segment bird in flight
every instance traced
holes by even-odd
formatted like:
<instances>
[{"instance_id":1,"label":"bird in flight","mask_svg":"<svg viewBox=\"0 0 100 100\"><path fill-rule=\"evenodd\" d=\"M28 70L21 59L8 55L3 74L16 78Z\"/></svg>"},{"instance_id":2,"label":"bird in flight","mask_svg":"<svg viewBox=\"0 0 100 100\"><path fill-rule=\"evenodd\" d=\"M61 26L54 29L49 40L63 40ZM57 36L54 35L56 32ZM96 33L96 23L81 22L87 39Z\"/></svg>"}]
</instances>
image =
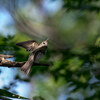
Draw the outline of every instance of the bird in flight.
<instances>
[{"instance_id":1,"label":"bird in flight","mask_svg":"<svg viewBox=\"0 0 100 100\"><path fill-rule=\"evenodd\" d=\"M29 56L28 60L21 68L22 71L24 71L24 73L28 75L30 72L31 68L35 61L36 62L38 63L43 56L44 56L47 49L47 46L48 42L47 44L48 39L39 44L34 40L31 40L17 43L17 44L15 45L20 46L26 49L26 51L31 51L30 55Z\"/></svg>"}]
</instances>

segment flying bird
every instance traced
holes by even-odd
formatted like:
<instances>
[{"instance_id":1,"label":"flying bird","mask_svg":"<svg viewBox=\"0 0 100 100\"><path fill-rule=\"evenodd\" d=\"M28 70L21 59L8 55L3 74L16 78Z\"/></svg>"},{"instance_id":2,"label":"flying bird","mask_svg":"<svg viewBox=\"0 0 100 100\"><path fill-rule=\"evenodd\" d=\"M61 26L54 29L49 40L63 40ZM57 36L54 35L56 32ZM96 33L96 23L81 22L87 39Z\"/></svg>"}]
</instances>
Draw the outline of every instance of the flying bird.
<instances>
[{"instance_id":1,"label":"flying bird","mask_svg":"<svg viewBox=\"0 0 100 100\"><path fill-rule=\"evenodd\" d=\"M31 68L35 61L36 62L38 63L43 56L44 56L47 49L47 43L48 45L47 40L49 39L46 40L39 44L34 40L31 40L17 43L17 44L15 45L20 46L26 49L26 51L31 51L30 55L29 56L28 60L21 68L22 71L24 71L24 73L28 75L30 72Z\"/></svg>"}]
</instances>

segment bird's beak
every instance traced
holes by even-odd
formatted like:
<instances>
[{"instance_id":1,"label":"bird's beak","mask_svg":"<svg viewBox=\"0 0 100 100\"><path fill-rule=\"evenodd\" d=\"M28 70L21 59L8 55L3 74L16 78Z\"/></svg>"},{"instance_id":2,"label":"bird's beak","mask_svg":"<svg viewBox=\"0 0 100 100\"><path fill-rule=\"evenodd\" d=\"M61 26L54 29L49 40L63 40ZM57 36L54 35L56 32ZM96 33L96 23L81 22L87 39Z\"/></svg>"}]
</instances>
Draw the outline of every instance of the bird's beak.
<instances>
[{"instance_id":1,"label":"bird's beak","mask_svg":"<svg viewBox=\"0 0 100 100\"><path fill-rule=\"evenodd\" d=\"M49 39L47 37L46 43Z\"/></svg>"}]
</instances>

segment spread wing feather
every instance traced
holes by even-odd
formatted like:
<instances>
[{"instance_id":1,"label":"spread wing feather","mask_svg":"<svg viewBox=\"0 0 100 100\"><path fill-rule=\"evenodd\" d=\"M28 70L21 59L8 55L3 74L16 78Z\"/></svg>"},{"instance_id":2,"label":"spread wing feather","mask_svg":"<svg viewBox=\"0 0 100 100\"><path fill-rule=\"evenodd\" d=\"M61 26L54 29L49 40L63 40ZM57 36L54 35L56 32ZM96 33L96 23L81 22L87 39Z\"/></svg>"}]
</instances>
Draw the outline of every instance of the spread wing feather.
<instances>
[{"instance_id":1,"label":"spread wing feather","mask_svg":"<svg viewBox=\"0 0 100 100\"><path fill-rule=\"evenodd\" d=\"M38 43L34 40L30 40L28 41L20 42L15 45L20 46L24 48L28 51L33 51L38 45Z\"/></svg>"}]
</instances>

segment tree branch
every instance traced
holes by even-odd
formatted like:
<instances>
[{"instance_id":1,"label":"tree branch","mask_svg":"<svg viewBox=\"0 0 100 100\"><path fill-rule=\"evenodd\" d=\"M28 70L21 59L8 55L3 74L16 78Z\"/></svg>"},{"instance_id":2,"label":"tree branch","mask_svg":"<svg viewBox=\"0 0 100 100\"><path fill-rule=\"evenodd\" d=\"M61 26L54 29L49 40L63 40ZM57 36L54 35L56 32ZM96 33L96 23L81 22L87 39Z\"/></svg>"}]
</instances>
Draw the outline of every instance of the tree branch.
<instances>
[{"instance_id":1,"label":"tree branch","mask_svg":"<svg viewBox=\"0 0 100 100\"><path fill-rule=\"evenodd\" d=\"M20 67L26 63L24 62L14 62L7 60L2 61L0 62L0 66L5 67ZM33 66L50 66L50 64L42 63L34 63Z\"/></svg>"}]
</instances>

